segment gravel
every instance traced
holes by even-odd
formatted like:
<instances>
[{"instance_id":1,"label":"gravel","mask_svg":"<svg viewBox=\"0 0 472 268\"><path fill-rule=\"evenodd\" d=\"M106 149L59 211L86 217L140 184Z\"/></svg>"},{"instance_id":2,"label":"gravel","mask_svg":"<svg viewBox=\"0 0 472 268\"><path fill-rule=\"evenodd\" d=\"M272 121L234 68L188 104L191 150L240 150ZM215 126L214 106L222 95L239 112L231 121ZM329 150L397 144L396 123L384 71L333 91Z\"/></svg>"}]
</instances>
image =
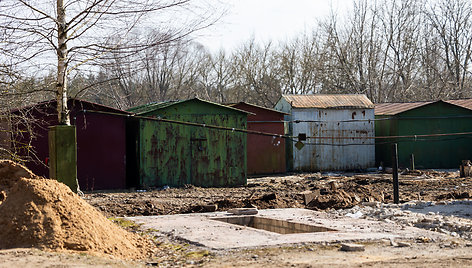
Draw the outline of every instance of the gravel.
<instances>
[{"instance_id":1,"label":"gravel","mask_svg":"<svg viewBox=\"0 0 472 268\"><path fill-rule=\"evenodd\" d=\"M368 219L388 222L405 226L411 226L437 232L446 234L451 236L468 240L472 240L472 200L456 200L452 201L442 201L438 202L428 201L411 201L401 204L386 204L378 202L365 202L360 205L349 209L331 210L331 212L339 216L347 216L347 217Z\"/></svg>"}]
</instances>

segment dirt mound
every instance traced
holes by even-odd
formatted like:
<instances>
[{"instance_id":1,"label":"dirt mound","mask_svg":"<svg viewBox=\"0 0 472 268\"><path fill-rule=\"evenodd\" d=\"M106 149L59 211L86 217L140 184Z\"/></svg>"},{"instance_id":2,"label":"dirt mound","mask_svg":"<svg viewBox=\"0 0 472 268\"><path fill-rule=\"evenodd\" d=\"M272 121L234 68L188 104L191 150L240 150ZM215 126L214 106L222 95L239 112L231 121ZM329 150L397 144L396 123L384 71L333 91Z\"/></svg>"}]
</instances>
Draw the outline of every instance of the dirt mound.
<instances>
[{"instance_id":1,"label":"dirt mound","mask_svg":"<svg viewBox=\"0 0 472 268\"><path fill-rule=\"evenodd\" d=\"M39 178L25 167L12 161L8 160L0 160L0 190L7 191L14 185L19 178Z\"/></svg>"},{"instance_id":2,"label":"dirt mound","mask_svg":"<svg viewBox=\"0 0 472 268\"><path fill-rule=\"evenodd\" d=\"M137 259L146 257L153 249L152 243L146 239L124 230L104 217L101 213L81 199L78 195L74 193L65 185L54 180L47 179L36 176L20 165L7 161L0 161L0 191L3 190L5 194L4 200L0 205L0 248L15 248L32 247L57 251L69 250L78 251L99 255L106 254L125 259Z\"/></svg>"},{"instance_id":3,"label":"dirt mound","mask_svg":"<svg viewBox=\"0 0 472 268\"><path fill-rule=\"evenodd\" d=\"M337 209L343 209L350 208L363 202L372 202L376 201L383 202L386 200L383 192L377 192L369 188L362 185L365 182L347 181L341 186L334 182L331 183L328 188L321 188L318 195L305 206L310 209L322 209L322 210L330 208Z\"/></svg>"}]
</instances>

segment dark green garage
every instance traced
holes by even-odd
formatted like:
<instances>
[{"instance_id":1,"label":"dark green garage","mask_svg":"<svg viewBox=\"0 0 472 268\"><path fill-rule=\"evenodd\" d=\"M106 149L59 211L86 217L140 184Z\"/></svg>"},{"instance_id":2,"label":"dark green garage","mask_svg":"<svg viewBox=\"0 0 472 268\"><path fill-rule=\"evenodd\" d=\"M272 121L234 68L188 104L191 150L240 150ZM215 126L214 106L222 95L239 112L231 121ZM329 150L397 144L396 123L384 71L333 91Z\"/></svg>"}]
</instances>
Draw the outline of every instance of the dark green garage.
<instances>
[{"instance_id":1,"label":"dark green garage","mask_svg":"<svg viewBox=\"0 0 472 268\"><path fill-rule=\"evenodd\" d=\"M449 135L443 136L438 134L472 132L472 98L464 100L455 100L428 102L400 103L391 103L377 104L375 110L376 160L377 166L382 163L386 166L391 166L392 152L392 143L398 143L399 166L405 168L410 166L410 155L414 155L416 169L442 169L459 168L461 160L472 159L472 136L467 134L461 135ZM385 139L379 138L385 136L413 136L407 137ZM414 135L432 135L427 137L419 137Z\"/></svg>"},{"instance_id":2,"label":"dark green garage","mask_svg":"<svg viewBox=\"0 0 472 268\"><path fill-rule=\"evenodd\" d=\"M186 125L159 121L151 118L159 118L239 129L247 129L247 112L199 99L184 100L149 104L129 109L140 118L136 122L135 130L137 159L137 168L139 172L138 184L142 187L173 186L181 186L188 184L206 187L222 187L242 185L246 184L246 134L230 130L213 129L206 127Z\"/></svg>"}]
</instances>

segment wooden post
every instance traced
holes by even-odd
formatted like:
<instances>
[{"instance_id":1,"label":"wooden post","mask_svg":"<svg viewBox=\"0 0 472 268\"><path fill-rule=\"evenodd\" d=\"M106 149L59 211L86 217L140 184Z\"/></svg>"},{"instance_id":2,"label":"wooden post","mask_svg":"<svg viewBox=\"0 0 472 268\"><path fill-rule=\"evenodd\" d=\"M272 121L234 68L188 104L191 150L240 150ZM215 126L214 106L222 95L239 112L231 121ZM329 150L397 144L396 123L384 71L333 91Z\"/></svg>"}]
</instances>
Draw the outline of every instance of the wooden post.
<instances>
[{"instance_id":1,"label":"wooden post","mask_svg":"<svg viewBox=\"0 0 472 268\"><path fill-rule=\"evenodd\" d=\"M460 177L470 177L472 173L472 164L470 160L462 160L462 163L460 167Z\"/></svg>"},{"instance_id":2,"label":"wooden post","mask_svg":"<svg viewBox=\"0 0 472 268\"><path fill-rule=\"evenodd\" d=\"M398 147L396 142L394 145L393 143L392 154L392 160L393 166L392 164L393 173L392 171L393 181L393 188L394 202L395 204L399 204L399 190L398 171Z\"/></svg>"},{"instance_id":3,"label":"wooden post","mask_svg":"<svg viewBox=\"0 0 472 268\"><path fill-rule=\"evenodd\" d=\"M77 179L77 155L76 132L75 126L59 125L57 126L51 126L49 129L49 177L65 184L70 187L72 191L77 192L79 189Z\"/></svg>"},{"instance_id":4,"label":"wooden post","mask_svg":"<svg viewBox=\"0 0 472 268\"><path fill-rule=\"evenodd\" d=\"M410 166L411 170L415 170L415 163L414 154L411 154L410 157Z\"/></svg>"}]
</instances>

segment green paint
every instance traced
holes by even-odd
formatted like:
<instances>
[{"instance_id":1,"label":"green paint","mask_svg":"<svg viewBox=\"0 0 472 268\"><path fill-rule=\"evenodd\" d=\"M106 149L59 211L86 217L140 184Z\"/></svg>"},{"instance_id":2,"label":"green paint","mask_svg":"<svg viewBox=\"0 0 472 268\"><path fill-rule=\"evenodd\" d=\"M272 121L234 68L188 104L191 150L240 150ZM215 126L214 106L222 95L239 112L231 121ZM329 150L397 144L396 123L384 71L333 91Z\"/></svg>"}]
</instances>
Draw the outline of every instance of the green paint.
<instances>
[{"instance_id":1,"label":"green paint","mask_svg":"<svg viewBox=\"0 0 472 268\"><path fill-rule=\"evenodd\" d=\"M295 144L295 147L299 150L301 150L304 146L303 142L299 141L298 140Z\"/></svg>"},{"instance_id":2,"label":"green paint","mask_svg":"<svg viewBox=\"0 0 472 268\"><path fill-rule=\"evenodd\" d=\"M77 155L76 132L75 126L58 125L50 127L48 135L49 137L49 163L50 177L59 181L70 187L72 191L77 192L78 188L77 179L77 163L76 159Z\"/></svg>"},{"instance_id":3,"label":"green paint","mask_svg":"<svg viewBox=\"0 0 472 268\"><path fill-rule=\"evenodd\" d=\"M216 187L246 185L246 134L237 132L161 122L154 120L140 119L139 150L139 159L140 181L141 186L147 186L151 187L168 185L173 186L181 186L188 184L206 187ZM235 128L246 129L247 125L247 114L242 111L217 104L196 99L186 101L174 102L169 105L160 105L157 109L151 110L141 107L142 116L159 117L174 120Z\"/></svg>"},{"instance_id":4,"label":"green paint","mask_svg":"<svg viewBox=\"0 0 472 268\"><path fill-rule=\"evenodd\" d=\"M430 137L414 138L376 139L376 162L378 166L382 161L385 166L391 166L391 144L381 144L387 142L398 142L399 167L405 168L410 166L410 154L414 154L415 160L415 167L419 169L432 168L458 168L462 160L472 159L472 136L449 136L447 137ZM472 111L464 108L440 101L398 114L394 116L376 116L376 119L385 118L394 118L390 120L382 120L376 121L375 126L376 136L394 136L447 133L472 132ZM453 117L451 118L437 118L439 117Z\"/></svg>"}]
</instances>

